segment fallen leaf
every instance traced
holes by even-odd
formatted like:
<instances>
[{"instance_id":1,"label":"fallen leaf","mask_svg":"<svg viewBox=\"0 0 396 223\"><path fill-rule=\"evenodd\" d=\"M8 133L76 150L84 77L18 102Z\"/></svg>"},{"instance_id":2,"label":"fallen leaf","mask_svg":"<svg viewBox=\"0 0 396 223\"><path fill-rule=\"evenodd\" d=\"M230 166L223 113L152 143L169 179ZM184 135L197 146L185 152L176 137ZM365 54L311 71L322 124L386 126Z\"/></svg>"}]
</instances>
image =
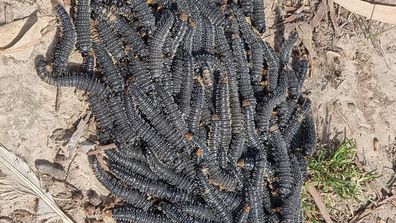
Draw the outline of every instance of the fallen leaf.
<instances>
[{"instance_id":1,"label":"fallen leaf","mask_svg":"<svg viewBox=\"0 0 396 223\"><path fill-rule=\"evenodd\" d=\"M322 216L326 223L333 223L333 221L331 219L331 217L327 211L323 200L319 192L312 184L308 183L307 184L307 189L309 193L312 197Z\"/></svg>"},{"instance_id":2,"label":"fallen leaf","mask_svg":"<svg viewBox=\"0 0 396 223\"><path fill-rule=\"evenodd\" d=\"M336 36L339 36L340 32L340 28L339 28L337 23L337 19L334 7L334 1L332 0L327 0L329 11L330 19L334 29Z\"/></svg>"},{"instance_id":3,"label":"fallen leaf","mask_svg":"<svg viewBox=\"0 0 396 223\"><path fill-rule=\"evenodd\" d=\"M314 28L318 27L321 21L328 11L328 6L327 8L326 0L322 0L317 10L315 15L312 19L310 23L310 25Z\"/></svg>"},{"instance_id":4,"label":"fallen leaf","mask_svg":"<svg viewBox=\"0 0 396 223\"><path fill-rule=\"evenodd\" d=\"M336 3L340 5L350 11L356 14L358 14L367 18L385 23L396 24L396 6L371 3L366 1L358 0L332 0Z\"/></svg>"},{"instance_id":5,"label":"fallen leaf","mask_svg":"<svg viewBox=\"0 0 396 223\"><path fill-rule=\"evenodd\" d=\"M311 75L315 73L315 61L312 59L316 57L316 52L313 47L313 42L312 38L313 34L313 29L311 25L306 22L300 22L296 27L299 37L303 44L305 46L309 53L309 59L311 66Z\"/></svg>"},{"instance_id":6,"label":"fallen leaf","mask_svg":"<svg viewBox=\"0 0 396 223\"><path fill-rule=\"evenodd\" d=\"M313 31L311 25L306 22L302 22L296 26L296 29L301 40L304 45L307 49L311 55L315 54L314 49L313 51L312 36Z\"/></svg>"},{"instance_id":7,"label":"fallen leaf","mask_svg":"<svg viewBox=\"0 0 396 223\"><path fill-rule=\"evenodd\" d=\"M35 45L39 42L48 31L46 31L47 28L55 18L48 16L38 17L34 14L33 14L27 18L19 20L0 26L0 33L2 34L2 38L0 38L0 54L13 56L13 57L21 60L25 60L29 58L33 50Z\"/></svg>"}]
</instances>

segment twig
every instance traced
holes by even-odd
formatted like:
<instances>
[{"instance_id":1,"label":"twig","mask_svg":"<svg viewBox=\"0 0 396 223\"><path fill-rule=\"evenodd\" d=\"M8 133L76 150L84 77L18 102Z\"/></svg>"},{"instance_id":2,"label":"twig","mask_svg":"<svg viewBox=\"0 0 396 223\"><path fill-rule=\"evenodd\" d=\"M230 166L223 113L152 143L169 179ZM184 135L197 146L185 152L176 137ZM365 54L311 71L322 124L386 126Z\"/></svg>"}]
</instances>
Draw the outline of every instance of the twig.
<instances>
[{"instance_id":1,"label":"twig","mask_svg":"<svg viewBox=\"0 0 396 223\"><path fill-rule=\"evenodd\" d=\"M326 223L333 223L333 222L330 215L327 211L323 200L320 194L312 184L308 182L307 185L307 189L310 195L312 196L315 203L324 219Z\"/></svg>"},{"instance_id":2,"label":"twig","mask_svg":"<svg viewBox=\"0 0 396 223\"><path fill-rule=\"evenodd\" d=\"M393 200L396 199L396 194L387 194L384 196L382 196L376 199L378 200L366 205L366 207L362 208L355 216L348 221L348 223L356 223L360 222L366 217L370 215L375 210Z\"/></svg>"},{"instance_id":3,"label":"twig","mask_svg":"<svg viewBox=\"0 0 396 223\"><path fill-rule=\"evenodd\" d=\"M326 3L326 0L322 0L322 1L317 10L315 15L312 19L310 23L310 25L313 27L311 28L315 28L319 26L320 22L323 18L328 10L328 7Z\"/></svg>"},{"instance_id":4,"label":"twig","mask_svg":"<svg viewBox=\"0 0 396 223\"><path fill-rule=\"evenodd\" d=\"M329 9L329 16L335 32L335 33L337 37L340 33L340 28L338 27L336 15L334 8L334 4L333 0L327 0L327 4Z\"/></svg>"},{"instance_id":5,"label":"twig","mask_svg":"<svg viewBox=\"0 0 396 223\"><path fill-rule=\"evenodd\" d=\"M78 142L80 141L80 139L86 128L91 116L91 112L88 112L85 117L86 118L82 118L77 126L76 130L70 138L68 142L67 143L66 147L68 151L68 157L70 157L73 153L74 152Z\"/></svg>"},{"instance_id":6,"label":"twig","mask_svg":"<svg viewBox=\"0 0 396 223\"><path fill-rule=\"evenodd\" d=\"M61 91L59 85L56 90L55 106L55 111L58 112L60 107L59 103L59 99L61 96Z\"/></svg>"},{"instance_id":7,"label":"twig","mask_svg":"<svg viewBox=\"0 0 396 223\"><path fill-rule=\"evenodd\" d=\"M97 155L101 153L101 152L109 149L113 149L117 148L115 144L113 143L106 145L97 145L95 146L95 150L88 151L87 154L88 156Z\"/></svg>"}]
</instances>

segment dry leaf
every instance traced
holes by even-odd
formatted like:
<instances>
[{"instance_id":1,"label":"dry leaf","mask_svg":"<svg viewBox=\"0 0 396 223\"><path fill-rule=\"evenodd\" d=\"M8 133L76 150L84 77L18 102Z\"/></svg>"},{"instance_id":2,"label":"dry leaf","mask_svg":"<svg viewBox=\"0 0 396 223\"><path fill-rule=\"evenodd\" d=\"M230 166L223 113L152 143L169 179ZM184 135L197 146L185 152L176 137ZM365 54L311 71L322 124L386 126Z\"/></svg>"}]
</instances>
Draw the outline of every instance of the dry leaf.
<instances>
[{"instance_id":1,"label":"dry leaf","mask_svg":"<svg viewBox=\"0 0 396 223\"><path fill-rule=\"evenodd\" d=\"M326 3L326 0L322 0L317 10L315 15L312 19L310 23L313 28L314 28L318 27L321 21L328 11L328 7Z\"/></svg>"},{"instance_id":2,"label":"dry leaf","mask_svg":"<svg viewBox=\"0 0 396 223\"><path fill-rule=\"evenodd\" d=\"M313 198L315 203L319 210L326 223L333 223L333 221L331 219L331 217L327 211L323 200L319 192L312 184L308 183L307 184L307 189L309 193L312 197Z\"/></svg>"},{"instance_id":3,"label":"dry leaf","mask_svg":"<svg viewBox=\"0 0 396 223\"><path fill-rule=\"evenodd\" d=\"M35 45L39 42L48 31L47 28L51 23L51 21L54 21L54 17L38 17L35 15L30 16L30 17L12 22L4 25L0 26L0 33L2 34L2 38L0 38L0 54L13 56L13 57L21 60L25 60L29 58L33 50Z\"/></svg>"},{"instance_id":4,"label":"dry leaf","mask_svg":"<svg viewBox=\"0 0 396 223\"><path fill-rule=\"evenodd\" d=\"M315 74L315 61L312 59L316 57L316 52L313 47L313 41L312 43L313 33L312 26L306 22L300 22L296 27L296 29L299 35L299 37L303 44L305 46L309 53L309 59L311 66L311 75L314 74Z\"/></svg>"},{"instance_id":5,"label":"dry leaf","mask_svg":"<svg viewBox=\"0 0 396 223\"><path fill-rule=\"evenodd\" d=\"M367 18L385 23L396 24L396 6L384 5L372 3L366 1L358 0L332 0L336 3L340 5L350 11L356 14L358 14Z\"/></svg>"},{"instance_id":6,"label":"dry leaf","mask_svg":"<svg viewBox=\"0 0 396 223\"><path fill-rule=\"evenodd\" d=\"M302 22L296 26L296 29L300 38L302 42L309 52L310 55L314 56L315 52L313 48L312 39L312 33L313 31L311 25L306 22Z\"/></svg>"},{"instance_id":7,"label":"dry leaf","mask_svg":"<svg viewBox=\"0 0 396 223\"><path fill-rule=\"evenodd\" d=\"M27 195L33 195L39 198L37 210L37 217L40 219L45 219L49 222L59 219L66 223L74 223L55 203L52 196L42 188L41 182L34 173L32 169L20 158L1 144L0 145L0 169L3 175L0 178L0 197L2 202L6 202L17 197Z\"/></svg>"}]
</instances>

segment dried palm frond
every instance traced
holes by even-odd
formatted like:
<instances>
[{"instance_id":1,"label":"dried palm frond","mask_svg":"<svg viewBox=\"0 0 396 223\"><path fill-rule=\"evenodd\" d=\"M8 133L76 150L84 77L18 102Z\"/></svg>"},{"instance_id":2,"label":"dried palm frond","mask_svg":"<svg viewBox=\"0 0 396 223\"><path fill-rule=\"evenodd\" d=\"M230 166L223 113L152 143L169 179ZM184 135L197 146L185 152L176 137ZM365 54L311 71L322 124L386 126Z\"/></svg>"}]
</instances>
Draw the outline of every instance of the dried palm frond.
<instances>
[{"instance_id":1,"label":"dried palm frond","mask_svg":"<svg viewBox=\"0 0 396 223\"><path fill-rule=\"evenodd\" d=\"M41 182L34 173L27 163L13 153L0 143L0 169L2 174L0 177L0 199L3 201L8 201L24 195L32 195L38 198L37 212L36 214L38 219L45 219L49 222L60 219L67 223L74 223L74 221L65 214L56 204L53 198L42 186Z\"/></svg>"}]
</instances>

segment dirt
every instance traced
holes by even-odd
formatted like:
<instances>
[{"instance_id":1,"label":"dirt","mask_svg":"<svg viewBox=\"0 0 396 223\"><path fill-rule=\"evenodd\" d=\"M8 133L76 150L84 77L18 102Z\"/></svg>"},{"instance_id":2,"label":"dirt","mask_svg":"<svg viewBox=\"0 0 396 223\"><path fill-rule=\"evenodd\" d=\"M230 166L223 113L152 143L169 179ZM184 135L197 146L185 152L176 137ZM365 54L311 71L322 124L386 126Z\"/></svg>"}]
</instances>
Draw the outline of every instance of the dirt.
<instances>
[{"instance_id":1,"label":"dirt","mask_svg":"<svg viewBox=\"0 0 396 223\"><path fill-rule=\"evenodd\" d=\"M317 123L319 144L324 147L332 144L335 139L345 134L349 138L357 139L358 155L364 169L378 171L382 176L375 180L373 188L369 193L380 191L395 174L396 136L396 46L396 29L391 29L382 33L375 38L380 41L379 47L375 48L371 40L366 38L363 31L359 31L352 19L342 26L340 35L335 37L331 24L325 19L315 31L314 44L317 56L313 58L314 65L310 76L306 81L304 90L313 101L313 108ZM36 74L34 67L34 60L37 55L46 53L56 33L56 29L44 33L40 40L16 52L6 53L0 49L0 142L19 155L34 169L35 159L46 159L52 162L59 160L59 154L65 153L62 139L58 142L56 135L60 132L68 137L88 109L81 92L76 92L72 89L61 89L59 100L59 110L55 110L56 88L43 83ZM68 174L66 187L62 180L54 181L45 176L40 176L54 196L63 197L57 203L78 222L84 222L85 217L84 204L87 200L87 190L95 190L100 196L109 194L95 178L88 164L87 156L78 148L73 157L64 157L60 161ZM23 1L0 0L0 25L25 18L38 9L38 18L51 15L51 5L49 0ZM33 197L26 200L14 200L4 205L0 204L0 216L19 216L29 219L34 211L35 203ZM385 222L389 218L396 221L396 208L390 202L374 211L364 222ZM272 1L265 2L270 28L274 23L274 14L271 8ZM72 196L75 190L80 190L83 196L77 199ZM273 39L274 29L270 29L265 39ZM79 61L78 57L74 55L74 60ZM17 210L28 210L23 212Z\"/></svg>"}]
</instances>

